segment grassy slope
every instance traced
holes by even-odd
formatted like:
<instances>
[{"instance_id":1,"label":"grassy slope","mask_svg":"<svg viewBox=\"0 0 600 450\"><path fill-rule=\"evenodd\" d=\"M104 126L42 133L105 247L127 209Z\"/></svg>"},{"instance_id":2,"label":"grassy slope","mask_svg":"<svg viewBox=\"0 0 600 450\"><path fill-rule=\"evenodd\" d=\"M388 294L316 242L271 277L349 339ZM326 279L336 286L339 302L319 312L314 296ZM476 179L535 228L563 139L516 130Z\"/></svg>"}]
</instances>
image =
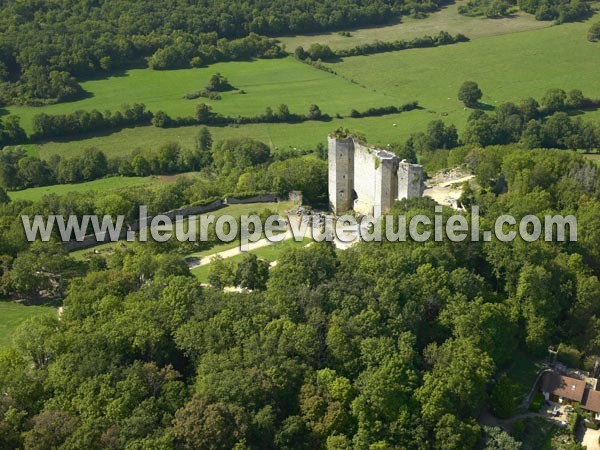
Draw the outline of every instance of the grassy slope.
<instances>
[{"instance_id":1,"label":"grassy slope","mask_svg":"<svg viewBox=\"0 0 600 450\"><path fill-rule=\"evenodd\" d=\"M0 301L0 350L10 345L15 329L26 320L37 315L45 315L56 314L56 308L39 306L27 306L5 301Z\"/></svg>"},{"instance_id":2,"label":"grassy slope","mask_svg":"<svg viewBox=\"0 0 600 450\"><path fill-rule=\"evenodd\" d=\"M467 2L460 1L431 14L424 20L405 17L401 23L383 27L351 30L351 37L341 36L339 32L285 37L278 38L291 52L298 46L308 47L314 43L326 44L335 49L348 48L378 40L389 41L419 37L436 34L440 31L446 31L452 34L462 33L473 39L488 36L512 33L551 26L551 22L536 21L532 15L520 12L509 18L486 20L481 18L469 17L458 14L458 6Z\"/></svg>"},{"instance_id":3,"label":"grassy slope","mask_svg":"<svg viewBox=\"0 0 600 450\"><path fill-rule=\"evenodd\" d=\"M160 178L154 176L150 177L112 177L76 184L70 184L47 186L36 188L32 188L8 193L12 200L21 200L38 201L44 196L49 194L64 195L71 192L79 192L77 193L96 191L101 191L138 186L160 184Z\"/></svg>"},{"instance_id":4,"label":"grassy slope","mask_svg":"<svg viewBox=\"0 0 600 450\"><path fill-rule=\"evenodd\" d=\"M491 106L509 100L517 101L527 96L540 97L548 88L559 87L566 89L581 88L586 95L600 97L600 78L596 76L600 61L598 45L586 41L587 31L594 17L590 21L477 39L467 43L431 49L418 49L349 58L342 62L330 64L339 74L338 78L289 59L284 60L221 64L204 70L209 74L218 70L230 77L233 83L248 90L248 95L230 94L216 106L217 110L230 113L238 107L240 112L262 111L264 106L286 102L296 110L299 104L319 103L326 112L344 111L373 102L380 105L397 104L416 98L425 109L396 115L363 119L336 119L329 122L309 122L294 125L280 124L266 124L231 127L211 128L215 139L237 136L251 136L279 148L294 147L308 148L325 141L326 134L337 127L342 126L364 132L372 143L386 144L403 140L412 132L424 129L429 120L441 118L462 128L469 114L456 98L457 89L464 80L470 79L478 82L484 92L484 102ZM40 147L40 155L48 158L51 154L76 155L84 148L94 145L110 154L123 154L140 147L156 148L164 142L177 141L186 146L191 146L198 127L167 129L140 127L104 136L66 143L49 143ZM171 72L132 71L158 80L176 76L185 77L194 70ZM600 118L600 111L594 111L585 116ZM251 86L261 78L265 80L261 86ZM289 82L293 74L296 80L302 75L303 81ZM102 82L114 87L115 80ZM351 78L366 88L350 83ZM482 25L493 22L481 20Z\"/></svg>"}]
</instances>

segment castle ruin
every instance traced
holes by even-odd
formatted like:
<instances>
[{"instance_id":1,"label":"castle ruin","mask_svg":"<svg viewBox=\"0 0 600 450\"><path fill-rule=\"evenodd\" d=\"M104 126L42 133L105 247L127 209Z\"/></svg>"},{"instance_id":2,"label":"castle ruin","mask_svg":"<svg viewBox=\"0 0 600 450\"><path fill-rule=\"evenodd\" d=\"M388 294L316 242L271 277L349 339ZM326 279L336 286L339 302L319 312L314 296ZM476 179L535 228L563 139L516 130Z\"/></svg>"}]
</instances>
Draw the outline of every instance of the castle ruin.
<instances>
[{"instance_id":1,"label":"castle ruin","mask_svg":"<svg viewBox=\"0 0 600 450\"><path fill-rule=\"evenodd\" d=\"M330 207L334 213L339 214L352 210L361 214L378 217L390 210L396 200L423 196L424 187L423 180L423 166L402 161L394 154L388 151L365 145L353 137L342 137L331 134L328 138L328 174Z\"/></svg>"}]
</instances>

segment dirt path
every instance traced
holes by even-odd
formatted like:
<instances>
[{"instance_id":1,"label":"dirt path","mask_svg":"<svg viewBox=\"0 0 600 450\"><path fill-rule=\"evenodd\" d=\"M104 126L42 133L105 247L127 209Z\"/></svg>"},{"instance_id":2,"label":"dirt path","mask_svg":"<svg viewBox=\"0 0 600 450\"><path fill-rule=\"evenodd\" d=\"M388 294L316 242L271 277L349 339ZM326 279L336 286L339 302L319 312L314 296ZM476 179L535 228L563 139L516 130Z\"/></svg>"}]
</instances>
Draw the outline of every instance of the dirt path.
<instances>
[{"instance_id":1,"label":"dirt path","mask_svg":"<svg viewBox=\"0 0 600 450\"><path fill-rule=\"evenodd\" d=\"M545 418L544 414L535 412L529 412L518 414L507 419L500 419L495 416L485 407L481 412L478 418L478 423L482 425L494 427L499 427L506 430L511 430L512 426L515 421L524 419L537 417L541 417Z\"/></svg>"},{"instance_id":2,"label":"dirt path","mask_svg":"<svg viewBox=\"0 0 600 450\"><path fill-rule=\"evenodd\" d=\"M264 238L252 243L249 243L246 250L242 251L239 246L226 250L201 257L200 260L195 260L188 264L189 270L210 264L213 257L218 256L222 257L224 259L230 258L246 252L256 250L276 243L281 241L273 242L266 238ZM300 222L300 217L291 217L291 220L295 222L293 227L288 225L284 236L282 240L288 240L294 238L294 234L293 230L301 231ZM345 235L355 239L350 242L342 242L336 238L335 241L336 248L341 249L347 249L357 241L356 236L357 231L350 233L345 233ZM309 223L302 238L307 238L312 239L312 227Z\"/></svg>"},{"instance_id":3,"label":"dirt path","mask_svg":"<svg viewBox=\"0 0 600 450\"><path fill-rule=\"evenodd\" d=\"M210 264L213 257L219 256L225 259L233 257L243 253L239 246L235 246L237 247L220 252L201 257L201 260L189 264L189 268L192 269ZM264 238L253 243L249 243L246 251L251 251L256 250L276 243ZM291 231L287 231L283 240L287 240L293 238Z\"/></svg>"}]
</instances>

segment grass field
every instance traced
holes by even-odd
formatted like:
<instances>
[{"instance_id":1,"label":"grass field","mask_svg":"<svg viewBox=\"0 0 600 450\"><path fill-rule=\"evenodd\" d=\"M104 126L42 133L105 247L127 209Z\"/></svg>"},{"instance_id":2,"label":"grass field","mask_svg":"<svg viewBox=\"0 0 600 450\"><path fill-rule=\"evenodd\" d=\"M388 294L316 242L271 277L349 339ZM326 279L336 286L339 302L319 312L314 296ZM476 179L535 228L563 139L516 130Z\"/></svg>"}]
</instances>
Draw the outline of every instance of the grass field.
<instances>
[{"instance_id":1,"label":"grass field","mask_svg":"<svg viewBox=\"0 0 600 450\"><path fill-rule=\"evenodd\" d=\"M118 110L123 103L142 102L153 112L162 110L173 116L194 116L197 103L210 103L215 111L232 116L252 116L263 112L269 106L275 109L282 103L287 104L292 112L306 113L311 103L317 103L323 111L333 115L337 113L347 115L353 107L358 110L385 104L385 98L381 95L355 85L331 74L300 63L291 58L268 60L263 59L245 62L218 63L205 68L162 71L143 69L125 71L122 76L115 76L105 79L83 82L82 87L91 97L78 101L40 107L7 107L10 114L19 115L26 131L31 131L33 116L40 113L55 114L67 113L77 110ZM211 76L218 72L222 73L234 87L247 93L243 95L236 91L222 93L222 100L215 101L204 99L187 100L182 97L187 93L204 89Z\"/></svg>"},{"instance_id":2,"label":"grass field","mask_svg":"<svg viewBox=\"0 0 600 450\"><path fill-rule=\"evenodd\" d=\"M254 254L259 258L271 262L276 261L285 250L292 248L300 248L305 246L310 243L310 239L306 238L302 241L298 242L293 239L290 239L264 247L228 258L227 260L236 264L242 260L247 253ZM208 276L210 268L210 264L192 269L192 272L200 282L204 283L208 282Z\"/></svg>"},{"instance_id":3,"label":"grass field","mask_svg":"<svg viewBox=\"0 0 600 450\"><path fill-rule=\"evenodd\" d=\"M429 49L418 49L349 58L340 63L330 65L340 74L367 86L392 98L405 97L408 93L419 101L427 110L405 116L403 124L411 125L418 116L427 115L431 118L441 118L462 128L470 112L457 99L456 93L464 80L477 81L484 94L482 101L492 108L499 103L509 101L517 102L525 97L532 96L539 99L548 88L581 89L586 96L600 98L600 79L597 75L597 69L600 65L600 52L597 45L587 41L587 31L592 21L582 23L575 23L519 33L482 38L468 43ZM600 118L600 111L594 111L588 116Z\"/></svg>"},{"instance_id":4,"label":"grass field","mask_svg":"<svg viewBox=\"0 0 600 450\"><path fill-rule=\"evenodd\" d=\"M513 33L552 26L551 22L536 21L532 15L519 12L510 17L491 20L478 17L470 17L458 14L458 7L467 1L459 1L431 14L425 19L413 19L409 17L402 18L402 23L382 27L351 30L351 37L343 36L336 32L320 34L304 35L278 38L280 42L286 45L288 51L292 51L298 46L309 47L314 43L326 44L335 49L343 49L377 41L391 41L419 37L436 34L440 31L446 31L452 34L462 33L472 39L488 36Z\"/></svg>"},{"instance_id":5,"label":"grass field","mask_svg":"<svg viewBox=\"0 0 600 450\"><path fill-rule=\"evenodd\" d=\"M10 345L14 332L21 323L32 317L40 315L47 315L56 314L56 308L41 306L28 306L6 301L0 301L0 351Z\"/></svg>"},{"instance_id":6,"label":"grass field","mask_svg":"<svg viewBox=\"0 0 600 450\"><path fill-rule=\"evenodd\" d=\"M600 97L600 79L597 75L600 59L599 46L586 40L588 29L597 16L585 22L552 26L521 17L497 20L474 19L458 16L455 5L426 19L396 26L434 27L454 21L458 31L468 32L467 25L480 31L480 37L470 42L436 48L418 49L347 58L343 61L329 64L339 75L334 75L303 64L291 58L215 64L207 68L170 71L132 70L119 77L86 82L83 87L94 95L82 101L39 108L10 108L10 112L21 114L26 126L34 113L45 111L51 113L93 108L115 109L124 101L142 101L152 110L162 109L172 114L192 115L196 101L182 100L182 95L205 85L210 75L218 71L228 77L234 86L246 90L247 94L225 93L222 101L211 102L216 111L232 115L262 113L266 107L287 103L292 111L304 112L311 103L317 103L324 112L348 114L351 108L359 109L371 106L398 105L411 100L418 100L423 109L396 115L359 119L335 119L329 122L307 122L299 124L262 124L210 128L215 140L231 137L249 136L264 141L275 149L288 147L311 148L325 140L327 133L341 126L364 133L371 143L384 145L405 140L412 132L423 130L431 120L442 119L462 129L470 112L456 99L459 86L465 79L478 82L484 93L483 101L489 110L502 101L518 101L529 96L540 98L548 88L581 89L587 96ZM54 153L72 157L88 147L96 147L111 155L125 155L137 148L155 149L166 142L176 141L187 147L192 146L199 127L161 129L149 126L68 142L50 142L28 150L46 159ZM484 34L505 22L513 27L508 34ZM374 33L382 39L389 38L387 28L360 31ZM600 111L586 112L585 117L600 119Z\"/></svg>"},{"instance_id":7,"label":"grass field","mask_svg":"<svg viewBox=\"0 0 600 450\"><path fill-rule=\"evenodd\" d=\"M419 111L412 111L388 116L357 119L337 119L327 122L317 122L313 121L296 124L256 124L237 127L210 127L214 141L237 137L250 137L267 143L276 152L280 149L294 148L307 149L314 149L319 142L326 144L327 135L339 127L343 127L364 133L370 142L385 144L403 141L414 131L424 129L432 117ZM184 147L191 148L194 144L194 140L200 128L196 126L171 129L163 129L150 126L127 129L102 137L93 137L85 140L60 143L54 142L39 146L39 156L45 159L56 153L67 157L79 156L84 148L95 147L102 150L109 156L125 155L140 147L152 151L169 142L178 142ZM394 123L402 124L402 120L411 126L393 127ZM394 100L387 100L386 104L395 104Z\"/></svg>"},{"instance_id":8,"label":"grass field","mask_svg":"<svg viewBox=\"0 0 600 450\"><path fill-rule=\"evenodd\" d=\"M55 194L61 196L71 192L75 192L79 193L97 191L105 191L131 187L155 185L161 184L161 178L154 176L148 177L110 177L77 184L68 184L47 186L36 188L31 188L19 191L9 192L9 195L12 200L21 200L36 201L41 200L44 195Z\"/></svg>"}]
</instances>

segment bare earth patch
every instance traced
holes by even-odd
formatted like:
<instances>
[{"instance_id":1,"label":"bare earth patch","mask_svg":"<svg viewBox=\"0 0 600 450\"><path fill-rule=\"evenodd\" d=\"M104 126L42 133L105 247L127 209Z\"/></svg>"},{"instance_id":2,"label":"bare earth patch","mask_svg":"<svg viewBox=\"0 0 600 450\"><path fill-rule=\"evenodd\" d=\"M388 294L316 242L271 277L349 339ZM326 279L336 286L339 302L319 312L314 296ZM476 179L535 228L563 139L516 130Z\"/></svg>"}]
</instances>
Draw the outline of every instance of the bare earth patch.
<instances>
[{"instance_id":1,"label":"bare earth patch","mask_svg":"<svg viewBox=\"0 0 600 450\"><path fill-rule=\"evenodd\" d=\"M441 205L457 208L458 200L462 194L462 184L474 178L474 176L460 169L454 169L450 170L444 170L437 173L431 178L425 182L426 187L423 195L431 198Z\"/></svg>"}]
</instances>

